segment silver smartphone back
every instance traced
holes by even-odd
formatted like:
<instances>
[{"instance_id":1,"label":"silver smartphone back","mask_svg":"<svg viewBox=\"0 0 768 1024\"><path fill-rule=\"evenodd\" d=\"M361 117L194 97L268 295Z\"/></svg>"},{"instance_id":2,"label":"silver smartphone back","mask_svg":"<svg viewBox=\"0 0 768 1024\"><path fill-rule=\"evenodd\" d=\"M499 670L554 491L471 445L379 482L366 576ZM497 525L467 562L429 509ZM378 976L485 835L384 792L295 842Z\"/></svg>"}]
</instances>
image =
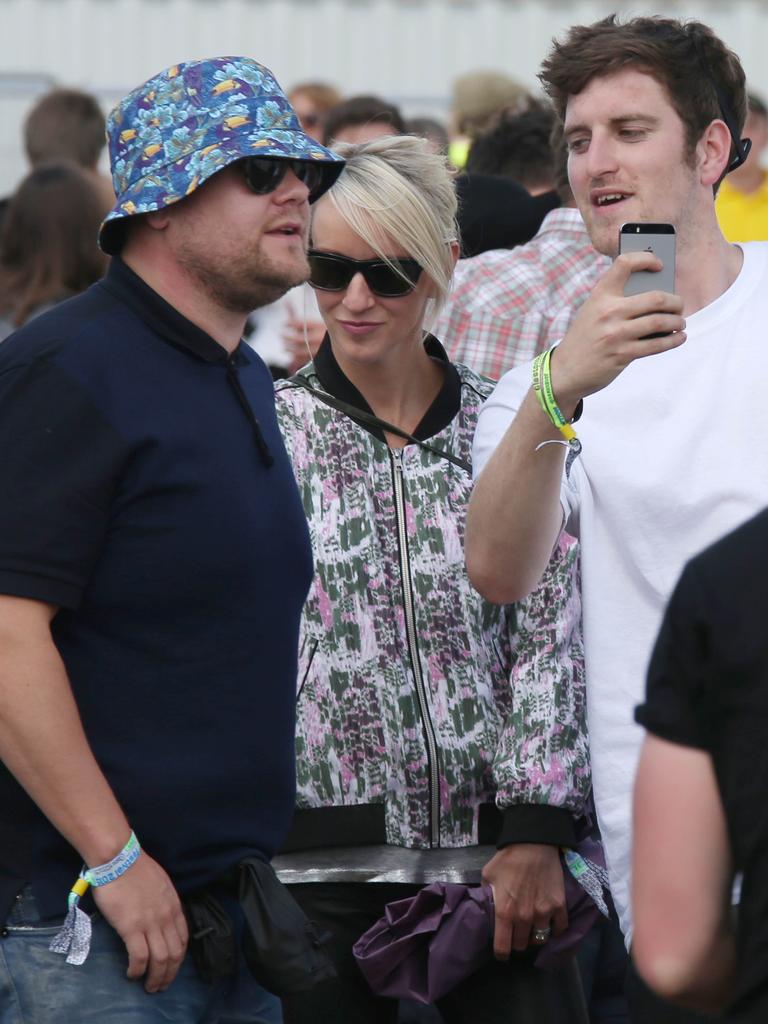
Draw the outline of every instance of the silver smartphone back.
<instances>
[{"instance_id":1,"label":"silver smartphone back","mask_svg":"<svg viewBox=\"0 0 768 1024\"><path fill-rule=\"evenodd\" d=\"M639 271L631 274L625 286L624 292L625 296L637 295L645 292L658 290L675 294L675 247L676 237L673 225L654 223L627 223L620 228L619 253L646 251L653 252L663 264L662 271Z\"/></svg>"}]
</instances>

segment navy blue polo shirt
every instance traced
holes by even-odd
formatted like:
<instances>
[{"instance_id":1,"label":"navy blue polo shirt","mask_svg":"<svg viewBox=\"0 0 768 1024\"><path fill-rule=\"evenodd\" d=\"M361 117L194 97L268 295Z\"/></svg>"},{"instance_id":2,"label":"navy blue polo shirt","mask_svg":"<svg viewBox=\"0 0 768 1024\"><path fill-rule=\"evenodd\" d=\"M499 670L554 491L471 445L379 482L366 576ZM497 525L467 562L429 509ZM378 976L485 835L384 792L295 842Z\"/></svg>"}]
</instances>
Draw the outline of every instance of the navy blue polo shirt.
<instances>
[{"instance_id":1,"label":"navy blue polo shirt","mask_svg":"<svg viewBox=\"0 0 768 1024\"><path fill-rule=\"evenodd\" d=\"M272 380L263 363L242 343L232 356L173 308L117 258L104 281L35 320L0 345L0 593L36 599L61 608L53 621L53 637L64 661L90 745L142 845L166 869L181 892L206 884L244 856L272 856L287 832L294 804L294 716L298 626L313 569L306 521L274 413ZM16 891L31 881L45 916L65 912L67 893L81 865L79 858L0 763L0 923Z\"/></svg>"}]
</instances>

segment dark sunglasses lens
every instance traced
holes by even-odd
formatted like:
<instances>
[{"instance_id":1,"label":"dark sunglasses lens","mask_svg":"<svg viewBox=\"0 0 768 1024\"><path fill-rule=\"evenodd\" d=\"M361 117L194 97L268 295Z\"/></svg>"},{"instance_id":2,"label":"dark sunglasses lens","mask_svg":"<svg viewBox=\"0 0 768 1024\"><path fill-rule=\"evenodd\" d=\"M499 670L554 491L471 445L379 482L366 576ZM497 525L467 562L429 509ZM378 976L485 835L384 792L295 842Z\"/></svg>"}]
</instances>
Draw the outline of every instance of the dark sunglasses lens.
<instances>
[{"instance_id":1,"label":"dark sunglasses lens","mask_svg":"<svg viewBox=\"0 0 768 1024\"><path fill-rule=\"evenodd\" d=\"M323 290L338 291L344 289L349 284L353 272L346 261L328 256L310 253L308 257L310 272L309 282L313 287Z\"/></svg>"},{"instance_id":2,"label":"dark sunglasses lens","mask_svg":"<svg viewBox=\"0 0 768 1024\"><path fill-rule=\"evenodd\" d=\"M252 157L242 161L246 181L251 190L256 194L266 194L277 189L289 167L308 189L310 202L322 191L324 176L323 168L318 164L311 162Z\"/></svg>"},{"instance_id":3,"label":"dark sunglasses lens","mask_svg":"<svg viewBox=\"0 0 768 1024\"><path fill-rule=\"evenodd\" d=\"M311 203L320 190L323 183L324 173L322 166L317 163L307 162L297 162L294 166L294 171L299 178L307 187L309 191L309 199Z\"/></svg>"},{"instance_id":4,"label":"dark sunglasses lens","mask_svg":"<svg viewBox=\"0 0 768 1024\"><path fill-rule=\"evenodd\" d=\"M286 165L280 161L263 158L251 157L242 161L246 183L253 192L260 195L266 194L276 189L286 170Z\"/></svg>"},{"instance_id":5,"label":"dark sunglasses lens","mask_svg":"<svg viewBox=\"0 0 768 1024\"><path fill-rule=\"evenodd\" d=\"M399 297L409 294L417 284L422 268L413 260L402 260L397 263L405 277L384 262L365 262L361 264L343 257L327 254L310 252L308 257L310 268L310 285L322 290L338 291L346 288L356 273L362 272L367 285L372 292L382 297Z\"/></svg>"},{"instance_id":6,"label":"dark sunglasses lens","mask_svg":"<svg viewBox=\"0 0 768 1024\"><path fill-rule=\"evenodd\" d=\"M365 269L365 278L372 291L382 297L396 297L403 296L411 292L416 285L421 272L421 267L414 261L400 261L398 265L402 273L398 272L386 263L376 263Z\"/></svg>"}]
</instances>

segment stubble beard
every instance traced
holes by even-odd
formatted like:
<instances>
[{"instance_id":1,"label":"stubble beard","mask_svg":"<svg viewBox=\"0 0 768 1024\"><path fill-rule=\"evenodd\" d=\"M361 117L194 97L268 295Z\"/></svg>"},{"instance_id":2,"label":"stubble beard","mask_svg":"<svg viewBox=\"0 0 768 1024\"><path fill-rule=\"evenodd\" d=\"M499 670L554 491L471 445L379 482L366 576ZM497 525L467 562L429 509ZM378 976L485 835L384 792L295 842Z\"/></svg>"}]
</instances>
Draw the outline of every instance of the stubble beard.
<instances>
[{"instance_id":1,"label":"stubble beard","mask_svg":"<svg viewBox=\"0 0 768 1024\"><path fill-rule=\"evenodd\" d=\"M684 195L680 208L676 213L674 224L676 234L677 254L688 245L691 225L695 223L696 210L695 177L697 167L695 151L685 146L680 157L681 164L689 173L689 187ZM582 204L577 203L594 248L603 255L614 259L619 255L620 239L620 222L610 226L597 224L592 215L591 204L587 196ZM670 220L669 215L661 212L650 213L644 210L632 217L632 221L655 223L665 219Z\"/></svg>"},{"instance_id":2,"label":"stubble beard","mask_svg":"<svg viewBox=\"0 0 768 1024\"><path fill-rule=\"evenodd\" d=\"M577 204L594 249L601 254L614 259L618 256L619 238L619 226L609 226L605 224L597 224L592 215L593 211L588 197L583 204Z\"/></svg>"},{"instance_id":3,"label":"stubble beard","mask_svg":"<svg viewBox=\"0 0 768 1024\"><path fill-rule=\"evenodd\" d=\"M212 257L198 247L184 247L177 255L178 263L215 304L229 312L246 315L257 309L275 302L292 288L306 281L309 275L309 267L305 255L291 263L282 264L266 255L257 243L252 250L244 252L239 256L230 256L225 263Z\"/></svg>"}]
</instances>

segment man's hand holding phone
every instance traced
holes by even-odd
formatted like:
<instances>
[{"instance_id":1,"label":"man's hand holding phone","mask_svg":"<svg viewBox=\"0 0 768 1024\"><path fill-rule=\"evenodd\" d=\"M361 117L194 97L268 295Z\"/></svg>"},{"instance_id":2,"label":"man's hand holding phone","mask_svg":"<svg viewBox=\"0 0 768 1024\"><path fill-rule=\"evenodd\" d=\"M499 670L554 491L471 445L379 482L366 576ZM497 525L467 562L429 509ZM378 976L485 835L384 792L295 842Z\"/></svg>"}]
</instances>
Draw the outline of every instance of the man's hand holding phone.
<instances>
[{"instance_id":1,"label":"man's hand holding phone","mask_svg":"<svg viewBox=\"0 0 768 1024\"><path fill-rule=\"evenodd\" d=\"M579 400L606 387L635 359L657 354L678 347L686 340L682 297L660 289L627 296L625 291L632 276L645 271L651 277L662 270L662 260L652 252L640 251L620 254L595 287L590 297L579 310L563 340L553 354L551 365L553 390L561 410L567 418L572 415Z\"/></svg>"}]
</instances>

